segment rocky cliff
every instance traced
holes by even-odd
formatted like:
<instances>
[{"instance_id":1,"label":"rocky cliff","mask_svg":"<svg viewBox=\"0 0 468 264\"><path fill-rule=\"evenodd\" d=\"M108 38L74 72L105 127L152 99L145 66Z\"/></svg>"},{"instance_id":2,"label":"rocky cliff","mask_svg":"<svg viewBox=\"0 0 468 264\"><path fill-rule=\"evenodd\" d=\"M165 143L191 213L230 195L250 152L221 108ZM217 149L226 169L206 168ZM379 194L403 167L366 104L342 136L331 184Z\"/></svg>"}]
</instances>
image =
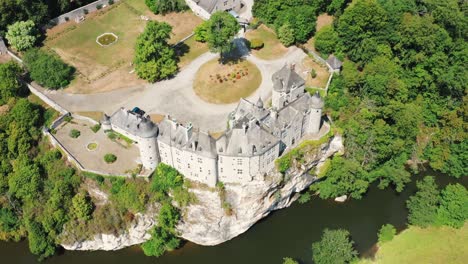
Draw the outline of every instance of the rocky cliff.
<instances>
[{"instance_id":1,"label":"rocky cliff","mask_svg":"<svg viewBox=\"0 0 468 264\"><path fill-rule=\"evenodd\" d=\"M183 210L183 219L178 227L181 237L200 245L217 245L233 238L245 232L258 221L270 214L270 212L290 206L297 198L297 193L307 188L316 179L307 173L312 167L320 168L326 159L343 150L342 138L336 135L328 142L319 146L316 150L305 154L302 164L294 164L284 176L279 173L273 173L262 179L257 179L244 184L225 184L225 202L229 203L233 212L228 214L222 204L219 192L209 188L196 188L190 190L196 194L198 202ZM150 237L147 233L155 223L153 214L138 215L133 225L125 233L118 235L96 235L93 240L81 241L61 246L69 250L116 250L144 242Z\"/></svg>"}]
</instances>

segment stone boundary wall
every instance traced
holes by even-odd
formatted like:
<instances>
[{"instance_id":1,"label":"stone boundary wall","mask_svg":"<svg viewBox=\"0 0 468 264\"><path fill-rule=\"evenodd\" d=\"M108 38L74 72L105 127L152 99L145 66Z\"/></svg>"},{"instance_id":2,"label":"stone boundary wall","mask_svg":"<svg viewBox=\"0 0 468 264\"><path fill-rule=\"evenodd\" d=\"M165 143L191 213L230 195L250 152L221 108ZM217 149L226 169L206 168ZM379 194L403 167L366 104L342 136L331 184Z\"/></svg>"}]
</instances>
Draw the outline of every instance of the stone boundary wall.
<instances>
[{"instance_id":1,"label":"stone boundary wall","mask_svg":"<svg viewBox=\"0 0 468 264\"><path fill-rule=\"evenodd\" d=\"M90 13L97 11L97 6L100 5L103 7L105 6L109 6L109 0L99 0L89 4L71 11L67 13L61 15L55 18L50 20L46 28L49 28L57 25L62 24L68 21L75 21L75 19L80 17L85 16L84 11L85 9ZM121 1L122 0L114 0L114 4L115 4Z\"/></svg>"},{"instance_id":2,"label":"stone boundary wall","mask_svg":"<svg viewBox=\"0 0 468 264\"><path fill-rule=\"evenodd\" d=\"M306 48L307 47L301 46L300 48L306 53L313 56L316 60L325 65L326 65L330 74L326 85L324 89L326 94L328 94L328 89L331 82L334 74L334 70L333 69L326 60L321 57L315 52Z\"/></svg>"},{"instance_id":3,"label":"stone boundary wall","mask_svg":"<svg viewBox=\"0 0 468 264\"><path fill-rule=\"evenodd\" d=\"M100 124L100 123L93 119L85 116L83 116L76 114L72 113L71 116L75 119L76 119L89 122L93 124L94 125L96 125Z\"/></svg>"}]
</instances>

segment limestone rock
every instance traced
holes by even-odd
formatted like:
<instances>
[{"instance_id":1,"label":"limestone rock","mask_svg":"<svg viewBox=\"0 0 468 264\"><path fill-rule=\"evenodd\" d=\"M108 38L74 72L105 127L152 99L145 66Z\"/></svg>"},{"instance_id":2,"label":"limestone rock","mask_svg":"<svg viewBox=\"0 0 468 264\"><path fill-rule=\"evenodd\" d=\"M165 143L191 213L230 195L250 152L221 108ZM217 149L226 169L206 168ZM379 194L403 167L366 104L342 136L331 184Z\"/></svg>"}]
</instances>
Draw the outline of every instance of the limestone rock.
<instances>
[{"instance_id":1,"label":"limestone rock","mask_svg":"<svg viewBox=\"0 0 468 264\"><path fill-rule=\"evenodd\" d=\"M342 203L346 201L347 199L347 195L343 195L338 197L337 196L334 200L335 202L339 202Z\"/></svg>"}]
</instances>

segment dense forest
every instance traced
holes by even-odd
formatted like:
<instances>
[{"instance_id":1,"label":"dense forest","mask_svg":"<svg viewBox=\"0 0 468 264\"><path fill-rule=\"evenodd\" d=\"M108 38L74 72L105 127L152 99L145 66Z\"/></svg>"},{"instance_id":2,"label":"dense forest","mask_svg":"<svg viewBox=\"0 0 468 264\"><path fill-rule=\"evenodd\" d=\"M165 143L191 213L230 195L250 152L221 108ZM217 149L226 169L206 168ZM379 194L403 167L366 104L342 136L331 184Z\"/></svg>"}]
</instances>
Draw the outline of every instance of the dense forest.
<instances>
[{"instance_id":1,"label":"dense forest","mask_svg":"<svg viewBox=\"0 0 468 264\"><path fill-rule=\"evenodd\" d=\"M276 29L283 23L285 16L298 14L296 10L306 10L312 6L316 14L326 12L334 15L333 25L321 29L315 36L315 47L325 57L332 53L344 60L342 73L334 77L326 101L326 113L343 134L346 150L344 156L334 158L324 180L313 186L312 190L319 190L322 199L350 193L353 198L360 198L366 191L371 182L378 181L381 187L393 186L399 192L410 179L410 173L427 166L454 177L468 176L467 105L466 84L468 80L466 65L468 57L467 32L467 2L452 0L443 1L429 0L357 0L352 2L341 0L326 1L300 0L293 1L263 0L255 2L253 13L264 22ZM305 29L287 21L297 33ZM314 31L311 26L306 31Z\"/></svg>"}]
</instances>

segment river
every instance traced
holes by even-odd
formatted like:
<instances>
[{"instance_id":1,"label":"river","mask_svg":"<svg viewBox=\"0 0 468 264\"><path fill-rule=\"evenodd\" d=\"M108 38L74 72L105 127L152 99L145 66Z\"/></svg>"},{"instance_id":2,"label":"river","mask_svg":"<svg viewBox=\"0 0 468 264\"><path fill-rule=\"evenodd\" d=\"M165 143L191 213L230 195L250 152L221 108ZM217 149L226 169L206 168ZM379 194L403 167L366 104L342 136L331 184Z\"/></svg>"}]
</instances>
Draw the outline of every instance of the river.
<instances>
[{"instance_id":1,"label":"river","mask_svg":"<svg viewBox=\"0 0 468 264\"><path fill-rule=\"evenodd\" d=\"M415 180L427 175L438 175L436 179L440 187L452 182L459 182L468 187L468 177L459 180L430 171L426 172L413 176L413 182L407 185L404 191L398 194L390 188L383 190L378 189L374 183L371 187L365 197L360 200L351 200L345 203L341 204L315 197L305 204L294 203L291 207L277 211L258 223L245 233L232 240L217 246L209 247L199 246L192 243L187 243L180 249L166 254L159 258L145 257L138 246L112 252L93 252L65 251L45 261L48 264L77 264L112 263L117 264L130 263L134 264L145 263L172 264L267 264L282 263L282 258L288 256L299 260L301 264L311 264L311 243L319 240L324 228L344 228L350 231L356 247L360 254L366 256L371 255L373 246L376 242L378 229L384 224L391 223L399 230L404 229L407 215L405 204L406 199L416 191ZM36 258L29 253L26 241L18 243L0 242L0 249L1 263L36 263Z\"/></svg>"}]
</instances>

